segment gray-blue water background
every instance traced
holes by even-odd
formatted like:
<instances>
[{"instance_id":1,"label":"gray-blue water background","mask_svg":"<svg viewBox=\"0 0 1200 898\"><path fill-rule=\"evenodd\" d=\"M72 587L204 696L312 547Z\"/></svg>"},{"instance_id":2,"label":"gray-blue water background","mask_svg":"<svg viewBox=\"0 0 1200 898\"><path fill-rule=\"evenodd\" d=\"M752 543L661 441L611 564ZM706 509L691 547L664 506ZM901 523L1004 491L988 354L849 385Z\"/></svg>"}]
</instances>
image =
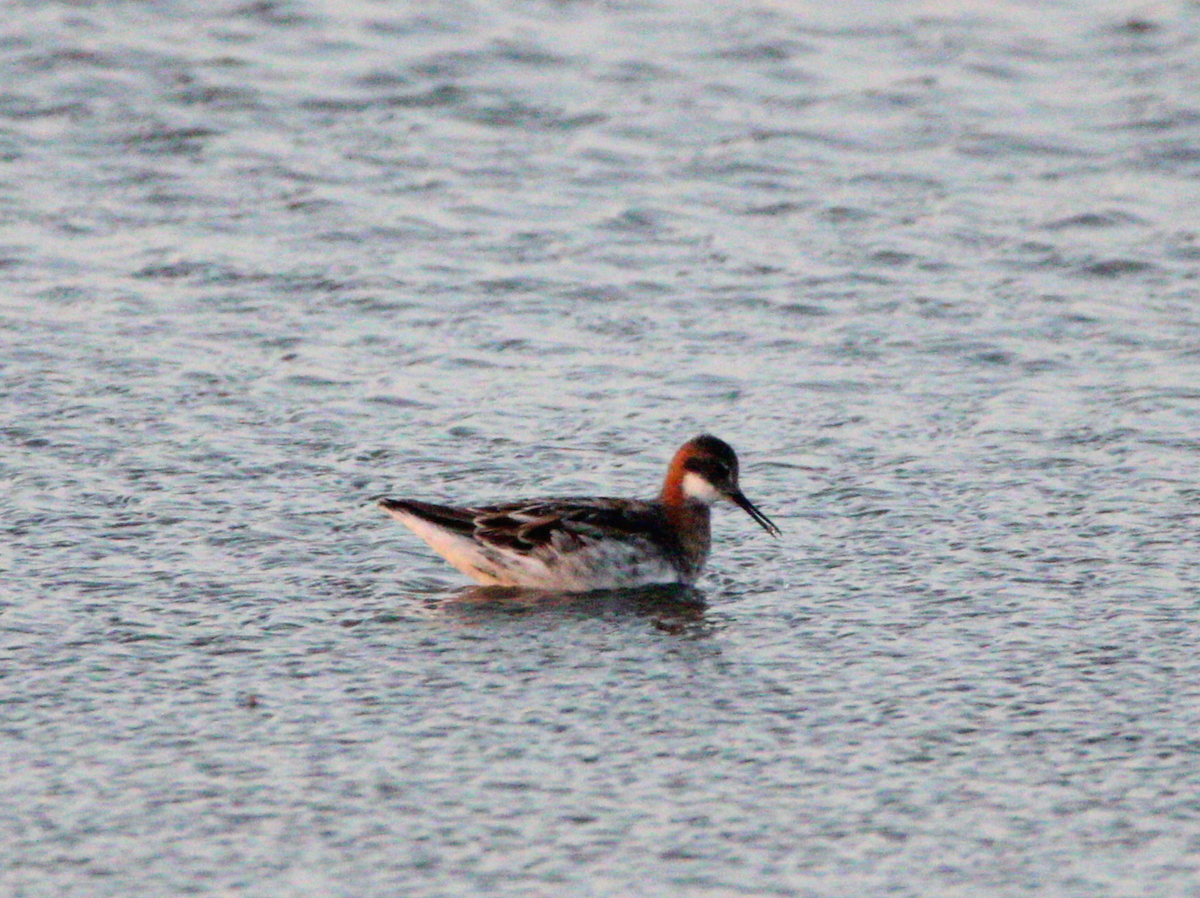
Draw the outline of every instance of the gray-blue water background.
<instances>
[{"instance_id":1,"label":"gray-blue water background","mask_svg":"<svg viewBox=\"0 0 1200 898\"><path fill-rule=\"evenodd\" d=\"M0 889L6 896L703 896L1176 896L1200 894L1200 303L1200 6L1192 2L457 2L266 2L13 2L0 17ZM786 532L776 543L738 512L721 515L699 605L624 598L490 605L458 591L464 581L370 502L379 493L461 502L561 494L651 495L678 443L707 429L740 450L745 490Z\"/></svg>"}]
</instances>

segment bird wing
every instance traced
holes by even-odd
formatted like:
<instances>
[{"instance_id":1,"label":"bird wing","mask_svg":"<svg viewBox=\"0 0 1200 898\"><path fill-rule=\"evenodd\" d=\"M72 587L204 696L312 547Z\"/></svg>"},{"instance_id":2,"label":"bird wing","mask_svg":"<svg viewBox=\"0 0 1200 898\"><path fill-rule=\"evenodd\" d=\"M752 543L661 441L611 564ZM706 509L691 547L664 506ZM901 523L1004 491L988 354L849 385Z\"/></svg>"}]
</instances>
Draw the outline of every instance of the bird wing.
<instances>
[{"instance_id":1,"label":"bird wing","mask_svg":"<svg viewBox=\"0 0 1200 898\"><path fill-rule=\"evenodd\" d=\"M644 535L658 526L654 507L648 503L609 499L572 499L534 500L470 509L474 514L474 537L482 542L522 554L537 554L539 550L548 549L558 553L569 553L583 549L605 539L627 539Z\"/></svg>"}]
</instances>

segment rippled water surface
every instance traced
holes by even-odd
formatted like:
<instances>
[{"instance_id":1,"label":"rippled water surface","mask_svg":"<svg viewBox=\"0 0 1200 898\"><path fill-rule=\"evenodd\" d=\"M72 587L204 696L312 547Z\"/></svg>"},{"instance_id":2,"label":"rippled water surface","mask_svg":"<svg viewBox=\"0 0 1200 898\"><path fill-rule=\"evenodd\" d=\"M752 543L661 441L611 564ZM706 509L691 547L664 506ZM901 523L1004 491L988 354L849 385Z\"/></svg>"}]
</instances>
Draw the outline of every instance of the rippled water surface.
<instances>
[{"instance_id":1,"label":"rippled water surface","mask_svg":"<svg viewBox=\"0 0 1200 898\"><path fill-rule=\"evenodd\" d=\"M1015 2L272 2L10 3L0 23L0 569L0 891L11 896L696 896L1175 896L1200 894L1200 305L1199 298L1200 8L1191 3ZM713 560L697 594L511 598L481 596L371 502L380 493L463 502L557 494L650 495L676 445L707 430L740 450L745 490L785 531L776 543L736 510L718 515Z\"/></svg>"}]
</instances>

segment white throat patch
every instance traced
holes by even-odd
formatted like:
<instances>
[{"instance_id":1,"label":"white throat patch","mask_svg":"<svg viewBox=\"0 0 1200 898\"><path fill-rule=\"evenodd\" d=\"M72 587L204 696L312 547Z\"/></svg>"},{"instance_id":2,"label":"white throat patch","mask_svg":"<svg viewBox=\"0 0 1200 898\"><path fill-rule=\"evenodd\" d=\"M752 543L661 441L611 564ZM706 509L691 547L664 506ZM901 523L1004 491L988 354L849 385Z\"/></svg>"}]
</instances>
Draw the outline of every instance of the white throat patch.
<instances>
[{"instance_id":1,"label":"white throat patch","mask_svg":"<svg viewBox=\"0 0 1200 898\"><path fill-rule=\"evenodd\" d=\"M684 476L682 482L682 491L686 497L710 505L724 497L712 485L709 481L694 472L688 471Z\"/></svg>"}]
</instances>

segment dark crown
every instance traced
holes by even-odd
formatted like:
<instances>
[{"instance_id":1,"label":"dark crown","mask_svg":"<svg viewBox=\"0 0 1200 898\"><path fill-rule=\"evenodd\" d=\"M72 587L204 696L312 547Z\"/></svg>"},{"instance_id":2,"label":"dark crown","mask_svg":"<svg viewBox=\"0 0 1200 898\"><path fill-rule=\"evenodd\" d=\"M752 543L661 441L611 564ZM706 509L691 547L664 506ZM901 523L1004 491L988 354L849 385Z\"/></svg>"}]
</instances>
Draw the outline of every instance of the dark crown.
<instances>
[{"instance_id":1,"label":"dark crown","mask_svg":"<svg viewBox=\"0 0 1200 898\"><path fill-rule=\"evenodd\" d=\"M689 441L687 445L692 451L684 463L684 468L704 476L708 481L716 483L729 480L736 480L738 469L738 461L733 449L721 439L711 435L703 434Z\"/></svg>"}]
</instances>

